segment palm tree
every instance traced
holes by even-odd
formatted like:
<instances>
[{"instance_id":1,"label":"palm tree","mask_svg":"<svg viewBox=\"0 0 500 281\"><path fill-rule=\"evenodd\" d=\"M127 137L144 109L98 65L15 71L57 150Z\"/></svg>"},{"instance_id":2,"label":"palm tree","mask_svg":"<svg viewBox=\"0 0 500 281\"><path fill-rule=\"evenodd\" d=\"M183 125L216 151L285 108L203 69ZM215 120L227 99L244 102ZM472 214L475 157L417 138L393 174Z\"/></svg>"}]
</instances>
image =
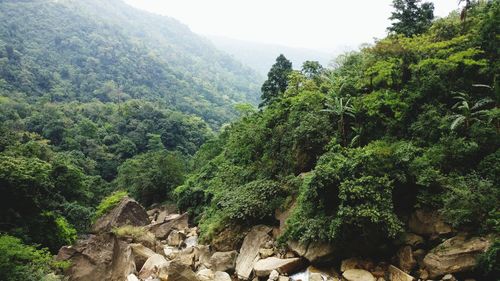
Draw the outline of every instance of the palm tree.
<instances>
[{"instance_id":1,"label":"palm tree","mask_svg":"<svg viewBox=\"0 0 500 281\"><path fill-rule=\"evenodd\" d=\"M458 102L451 108L457 112L449 117L453 120L450 127L452 131L463 125L467 131L474 122L481 122L483 117L488 113L488 109L482 109L484 106L493 102L493 100L489 98L485 98L481 99L474 103L470 100L468 95L464 93L458 92L454 98Z\"/></svg>"},{"instance_id":2,"label":"palm tree","mask_svg":"<svg viewBox=\"0 0 500 281\"><path fill-rule=\"evenodd\" d=\"M323 110L323 111L332 113L339 118L337 123L338 127L338 131L342 139L342 143L345 147L347 141L346 140L346 132L345 127L346 123L345 118L348 116L355 118L356 111L354 107L352 106L351 101L351 97L346 100L341 97L334 97L333 104L327 103L324 105L328 108Z\"/></svg>"}]
</instances>

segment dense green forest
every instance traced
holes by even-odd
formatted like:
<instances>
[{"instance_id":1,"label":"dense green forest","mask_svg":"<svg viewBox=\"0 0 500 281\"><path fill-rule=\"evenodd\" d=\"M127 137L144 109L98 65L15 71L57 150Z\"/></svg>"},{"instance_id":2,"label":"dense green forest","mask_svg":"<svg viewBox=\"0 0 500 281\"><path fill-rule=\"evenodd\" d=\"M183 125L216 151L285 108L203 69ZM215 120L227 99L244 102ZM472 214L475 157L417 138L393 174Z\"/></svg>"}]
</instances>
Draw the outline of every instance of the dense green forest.
<instances>
[{"instance_id":1,"label":"dense green forest","mask_svg":"<svg viewBox=\"0 0 500 281\"><path fill-rule=\"evenodd\" d=\"M278 58L262 88L263 107L254 112L250 111L201 147L195 156L197 168L174 193L181 208L197 216L204 239L209 241L225 230L239 229L233 226L272 223L276 208L297 204L281 240L329 241L350 255L384 254L391 250L391 244L405 228L403 222L416 207L437 210L455 227L475 233L500 233L500 169L500 112L498 107L500 96L498 52L499 48L500 2L469 3L463 13L454 12L445 18L433 20L427 16L431 7L422 6L414 13L401 12L404 6L393 14L394 23L387 37L358 51L345 54L337 58L333 69L327 69L315 62L305 62L301 71L293 70L290 62L283 55ZM401 4L414 1L394 1Z\"/></svg>"},{"instance_id":2,"label":"dense green forest","mask_svg":"<svg viewBox=\"0 0 500 281\"><path fill-rule=\"evenodd\" d=\"M234 105L240 103L258 104L260 76L214 47L210 42L195 34L176 20L139 11L118 0L54 1L37 1L0 1L0 169L0 232L12 235L1 237L1 245L0 280L41 280L35 271L43 264L42 273L49 268L47 254L24 244L45 246L54 254L62 245L74 243L78 233L86 233L101 199L116 189L125 189L146 204L166 200L169 190L182 183L191 155L223 125L239 115ZM19 268L8 264L9 259L26 263ZM30 272L30 259L34 263Z\"/></svg>"},{"instance_id":3,"label":"dense green forest","mask_svg":"<svg viewBox=\"0 0 500 281\"><path fill-rule=\"evenodd\" d=\"M275 224L274 211L296 205L281 240L327 241L339 246L339 254L390 255L392 242L405 230L404 219L417 208L437 209L452 226L473 233L500 234L500 77L499 51L500 1L468 1L462 13L454 12L445 18L432 19L432 5L404 6L410 1L396 0L388 37L336 58L333 68L327 68L314 61L305 62L300 70L294 70L285 55L279 55L261 88L261 101L257 94L262 78L219 51L174 20L137 11L117 1L0 1L0 168L0 280L40 280L49 270L65 268L67 264L53 262L51 256L63 245L72 244L80 234L88 232L89 224L127 193L146 206L172 200L199 224L203 240L211 241L221 232L262 223ZM494 276L500 248L498 240L485 258L483 274Z\"/></svg>"}]
</instances>

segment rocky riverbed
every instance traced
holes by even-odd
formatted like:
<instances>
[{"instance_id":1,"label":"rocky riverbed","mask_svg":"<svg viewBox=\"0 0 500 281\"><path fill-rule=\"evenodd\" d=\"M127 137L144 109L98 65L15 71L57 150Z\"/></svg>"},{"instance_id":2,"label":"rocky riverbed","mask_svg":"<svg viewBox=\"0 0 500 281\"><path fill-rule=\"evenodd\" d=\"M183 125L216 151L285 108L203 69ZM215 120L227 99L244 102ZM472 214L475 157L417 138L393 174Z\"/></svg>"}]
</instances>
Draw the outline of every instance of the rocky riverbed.
<instances>
[{"instance_id":1,"label":"rocky riverbed","mask_svg":"<svg viewBox=\"0 0 500 281\"><path fill-rule=\"evenodd\" d=\"M198 244L198 230L196 226L190 226L187 214L178 214L174 208L159 207L147 211L135 201L126 197L111 211L96 221L92 228L92 234L74 245L61 248L56 258L60 261L70 261L71 265L64 273L69 280L82 281L108 280L115 281L233 281L237 280L306 281L362 281L465 280L472 281L473 271L477 256L485 251L491 243L487 237L470 237L463 233L456 233L434 213L420 210L416 212L409 218L408 225L412 233L407 233L399 244L397 253L392 259L385 261L376 261L354 257L339 260L333 245L317 243L303 244L291 241L286 245L277 245L276 234L280 231L275 227L263 225L254 226L245 233L244 238L234 249L219 250L212 245Z\"/></svg>"}]
</instances>

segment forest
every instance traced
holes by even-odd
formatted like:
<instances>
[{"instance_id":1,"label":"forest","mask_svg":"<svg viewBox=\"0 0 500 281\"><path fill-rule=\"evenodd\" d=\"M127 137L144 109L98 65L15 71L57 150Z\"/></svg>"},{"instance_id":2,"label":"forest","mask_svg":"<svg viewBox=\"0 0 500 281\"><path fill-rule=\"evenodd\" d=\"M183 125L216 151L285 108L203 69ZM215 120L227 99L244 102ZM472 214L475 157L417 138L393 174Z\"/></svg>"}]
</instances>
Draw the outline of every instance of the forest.
<instances>
[{"instance_id":1,"label":"forest","mask_svg":"<svg viewBox=\"0 0 500 281\"><path fill-rule=\"evenodd\" d=\"M421 1L395 0L387 37L337 57L330 67L311 60L294 67L285 54L278 57L265 79L202 40L173 19L141 14L117 0L93 1L1 1L0 6L0 273L0 280L41 280L47 273L64 271L69 265L52 259L62 245L72 245L93 223L127 194L146 207L173 201L200 229L200 240L211 244L222 233L238 236L240 230L260 224L276 224L274 211L295 206L278 241L325 242L336 245L339 256L389 257L394 254L393 243L407 231L406 219L417 209L435 210L454 228L468 233L493 237L494 243L479 259L477 273L488 281L500 275L500 72L499 55L500 1L468 1L464 9L443 18L432 18L432 4L423 3L409 13L407 4Z\"/></svg>"}]
</instances>

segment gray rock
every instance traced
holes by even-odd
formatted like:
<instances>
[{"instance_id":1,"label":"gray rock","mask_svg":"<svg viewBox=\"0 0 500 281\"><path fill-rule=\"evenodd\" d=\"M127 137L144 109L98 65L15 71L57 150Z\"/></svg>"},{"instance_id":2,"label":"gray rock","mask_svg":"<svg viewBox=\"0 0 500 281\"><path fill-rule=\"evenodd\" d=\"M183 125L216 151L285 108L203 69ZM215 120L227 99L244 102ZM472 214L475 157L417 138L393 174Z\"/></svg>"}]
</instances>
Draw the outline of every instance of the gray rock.
<instances>
[{"instance_id":1,"label":"gray rock","mask_svg":"<svg viewBox=\"0 0 500 281\"><path fill-rule=\"evenodd\" d=\"M269 276L272 271L276 271L282 274L287 274L295 272L303 266L302 262L299 258L281 259L274 257L270 257L268 258L259 260L255 263L254 267L254 271L257 277L265 277Z\"/></svg>"},{"instance_id":2,"label":"gray rock","mask_svg":"<svg viewBox=\"0 0 500 281\"><path fill-rule=\"evenodd\" d=\"M245 238L241 247L240 252L236 261L236 272L239 278L243 280L247 280L250 278L254 265L254 264L259 257L259 250L263 244L272 239L269 234L273 229L267 226L260 225L252 228Z\"/></svg>"},{"instance_id":3,"label":"gray rock","mask_svg":"<svg viewBox=\"0 0 500 281\"><path fill-rule=\"evenodd\" d=\"M91 232L94 233L98 233L111 231L114 228L127 225L136 226L144 226L149 224L149 218L144 208L137 202L131 198L125 197L121 201L118 205L108 212L101 217L93 224Z\"/></svg>"},{"instance_id":4,"label":"gray rock","mask_svg":"<svg viewBox=\"0 0 500 281\"><path fill-rule=\"evenodd\" d=\"M211 268L215 271L233 271L235 268L236 264L236 260L238 255L237 251L230 251L228 252L217 252L213 254L210 258L210 260Z\"/></svg>"},{"instance_id":5,"label":"gray rock","mask_svg":"<svg viewBox=\"0 0 500 281\"><path fill-rule=\"evenodd\" d=\"M347 281L374 281L376 280L374 276L368 271L360 269L350 269L345 271L342 275Z\"/></svg>"},{"instance_id":6,"label":"gray rock","mask_svg":"<svg viewBox=\"0 0 500 281\"><path fill-rule=\"evenodd\" d=\"M447 240L430 251L425 257L423 261L424 268L429 272L429 278L435 278L449 273L464 272L472 270L477 264L477 257L488 249L491 244L491 240L481 237L468 238L464 235L459 235Z\"/></svg>"}]
</instances>

